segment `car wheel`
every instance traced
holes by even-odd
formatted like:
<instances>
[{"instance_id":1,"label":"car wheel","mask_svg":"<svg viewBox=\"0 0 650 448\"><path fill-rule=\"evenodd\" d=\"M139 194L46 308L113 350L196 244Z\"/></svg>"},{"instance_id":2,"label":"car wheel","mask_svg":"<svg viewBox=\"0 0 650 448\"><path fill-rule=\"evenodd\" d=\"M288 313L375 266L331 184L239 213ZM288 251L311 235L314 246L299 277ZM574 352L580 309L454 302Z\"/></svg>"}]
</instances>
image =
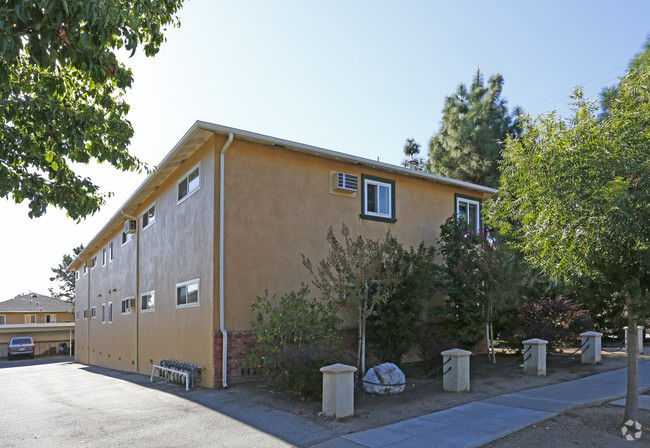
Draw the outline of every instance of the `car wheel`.
<instances>
[{"instance_id":1,"label":"car wheel","mask_svg":"<svg viewBox=\"0 0 650 448\"><path fill-rule=\"evenodd\" d=\"M34 355L33 353L30 357L30 359L34 359Z\"/></svg>"},{"instance_id":2,"label":"car wheel","mask_svg":"<svg viewBox=\"0 0 650 448\"><path fill-rule=\"evenodd\" d=\"M7 359L8 357L8 361L11 361L12 359L11 355L8 355Z\"/></svg>"}]
</instances>

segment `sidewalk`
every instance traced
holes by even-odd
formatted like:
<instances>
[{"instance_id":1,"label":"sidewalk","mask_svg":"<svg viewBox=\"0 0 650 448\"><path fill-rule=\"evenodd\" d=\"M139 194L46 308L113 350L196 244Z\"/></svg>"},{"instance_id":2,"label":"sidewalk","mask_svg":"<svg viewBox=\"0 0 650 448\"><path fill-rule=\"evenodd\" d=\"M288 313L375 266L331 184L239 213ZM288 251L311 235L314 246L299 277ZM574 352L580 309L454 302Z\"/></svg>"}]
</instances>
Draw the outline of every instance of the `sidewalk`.
<instances>
[{"instance_id":1,"label":"sidewalk","mask_svg":"<svg viewBox=\"0 0 650 448\"><path fill-rule=\"evenodd\" d=\"M579 406L612 400L625 396L627 384L627 369L624 368L590 376L569 382L546 386L498 396L418 417L393 424L339 437L313 446L313 448L370 448L389 447L394 448L421 447L469 448L483 445L531 425L556 416L560 413ZM639 360L639 388L642 392L650 387L650 361Z\"/></svg>"}]
</instances>

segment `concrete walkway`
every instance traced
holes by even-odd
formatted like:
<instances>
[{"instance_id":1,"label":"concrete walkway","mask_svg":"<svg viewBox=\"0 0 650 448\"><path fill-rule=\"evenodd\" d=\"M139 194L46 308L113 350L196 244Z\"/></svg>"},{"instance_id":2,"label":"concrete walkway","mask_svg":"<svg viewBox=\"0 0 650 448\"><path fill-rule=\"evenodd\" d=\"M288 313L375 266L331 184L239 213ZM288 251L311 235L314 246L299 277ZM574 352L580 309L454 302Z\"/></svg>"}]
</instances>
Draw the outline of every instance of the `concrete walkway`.
<instances>
[{"instance_id":1,"label":"concrete walkway","mask_svg":"<svg viewBox=\"0 0 650 448\"><path fill-rule=\"evenodd\" d=\"M610 371L568 382L551 385L498 396L437 412L385 426L343 436L314 446L320 448L368 448L391 447L397 448L418 447L460 447L467 448L480 446L536 423L554 417L560 413L582 405L612 400L626 395L627 368ZM639 360L639 389L643 391L650 388L650 362Z\"/></svg>"}]
</instances>

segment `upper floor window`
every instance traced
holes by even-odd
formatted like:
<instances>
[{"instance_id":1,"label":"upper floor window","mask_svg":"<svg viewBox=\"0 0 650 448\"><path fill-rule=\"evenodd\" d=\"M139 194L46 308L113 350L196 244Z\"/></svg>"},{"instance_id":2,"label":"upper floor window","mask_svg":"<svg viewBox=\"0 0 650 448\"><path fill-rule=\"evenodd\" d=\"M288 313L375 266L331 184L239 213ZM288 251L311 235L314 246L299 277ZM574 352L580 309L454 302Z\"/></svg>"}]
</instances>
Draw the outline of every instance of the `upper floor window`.
<instances>
[{"instance_id":1,"label":"upper floor window","mask_svg":"<svg viewBox=\"0 0 650 448\"><path fill-rule=\"evenodd\" d=\"M135 299L134 297L130 297L121 300L121 314L125 315L127 314L131 314L131 310L135 308Z\"/></svg>"},{"instance_id":2,"label":"upper floor window","mask_svg":"<svg viewBox=\"0 0 650 448\"><path fill-rule=\"evenodd\" d=\"M109 325L113 320L113 304L112 302L108 302L107 323L108 321Z\"/></svg>"},{"instance_id":3,"label":"upper floor window","mask_svg":"<svg viewBox=\"0 0 650 448\"><path fill-rule=\"evenodd\" d=\"M110 242L108 246L108 256L109 262L112 262L114 258L114 253L113 242Z\"/></svg>"},{"instance_id":4,"label":"upper floor window","mask_svg":"<svg viewBox=\"0 0 650 448\"><path fill-rule=\"evenodd\" d=\"M154 203L142 216L142 229L144 229L148 227L155 222L155 205Z\"/></svg>"},{"instance_id":5,"label":"upper floor window","mask_svg":"<svg viewBox=\"0 0 650 448\"><path fill-rule=\"evenodd\" d=\"M481 227L481 220L480 216L481 210L481 199L457 194L455 195L456 203L456 214L459 220L466 222L471 230L478 232Z\"/></svg>"},{"instance_id":6,"label":"upper floor window","mask_svg":"<svg viewBox=\"0 0 650 448\"><path fill-rule=\"evenodd\" d=\"M91 308L91 318L94 319L95 319L97 315L96 311L96 307L94 306L92 307Z\"/></svg>"},{"instance_id":7,"label":"upper floor window","mask_svg":"<svg viewBox=\"0 0 650 448\"><path fill-rule=\"evenodd\" d=\"M85 275L87 272L87 265L88 264L84 263L83 268L83 274Z\"/></svg>"},{"instance_id":8,"label":"upper floor window","mask_svg":"<svg viewBox=\"0 0 650 448\"><path fill-rule=\"evenodd\" d=\"M396 222L395 211L395 182L392 180L384 179L368 175L362 175L362 209L361 218L387 222Z\"/></svg>"},{"instance_id":9,"label":"upper floor window","mask_svg":"<svg viewBox=\"0 0 650 448\"><path fill-rule=\"evenodd\" d=\"M106 266L107 260L107 252L106 248L103 248L102 251L102 266Z\"/></svg>"},{"instance_id":10,"label":"upper floor window","mask_svg":"<svg viewBox=\"0 0 650 448\"><path fill-rule=\"evenodd\" d=\"M124 245L131 241L133 234L129 233L127 233L123 231L122 234L122 245Z\"/></svg>"},{"instance_id":11,"label":"upper floor window","mask_svg":"<svg viewBox=\"0 0 650 448\"><path fill-rule=\"evenodd\" d=\"M92 257L91 262L91 269L95 268L97 263L97 257L95 256L96 257Z\"/></svg>"},{"instance_id":12,"label":"upper floor window","mask_svg":"<svg viewBox=\"0 0 650 448\"><path fill-rule=\"evenodd\" d=\"M36 322L36 315L32 314L26 314L25 317L25 323L28 324L35 324Z\"/></svg>"},{"instance_id":13,"label":"upper floor window","mask_svg":"<svg viewBox=\"0 0 650 448\"><path fill-rule=\"evenodd\" d=\"M155 309L155 292L153 291L148 291L150 292L143 293L141 296L141 310L144 312L154 311Z\"/></svg>"},{"instance_id":14,"label":"upper floor window","mask_svg":"<svg viewBox=\"0 0 650 448\"><path fill-rule=\"evenodd\" d=\"M102 305L102 323L106 323L106 305L104 302Z\"/></svg>"},{"instance_id":15,"label":"upper floor window","mask_svg":"<svg viewBox=\"0 0 650 448\"><path fill-rule=\"evenodd\" d=\"M79 271L77 271L79 270L75 271L75 280L78 280L79 278Z\"/></svg>"},{"instance_id":16,"label":"upper floor window","mask_svg":"<svg viewBox=\"0 0 650 448\"><path fill-rule=\"evenodd\" d=\"M195 279L187 282L180 283L176 285L177 289L177 308L195 306L199 306L199 279Z\"/></svg>"},{"instance_id":17,"label":"upper floor window","mask_svg":"<svg viewBox=\"0 0 650 448\"><path fill-rule=\"evenodd\" d=\"M191 169L188 174L183 177L177 182L178 188L178 193L177 197L178 203L180 203L195 192L200 188L200 161L196 166Z\"/></svg>"},{"instance_id":18,"label":"upper floor window","mask_svg":"<svg viewBox=\"0 0 650 448\"><path fill-rule=\"evenodd\" d=\"M6 315L0 315L0 325L5 325L6 323Z\"/></svg>"},{"instance_id":19,"label":"upper floor window","mask_svg":"<svg viewBox=\"0 0 650 448\"><path fill-rule=\"evenodd\" d=\"M45 322L48 323L56 323L56 315L54 314L46 314L45 318Z\"/></svg>"}]
</instances>

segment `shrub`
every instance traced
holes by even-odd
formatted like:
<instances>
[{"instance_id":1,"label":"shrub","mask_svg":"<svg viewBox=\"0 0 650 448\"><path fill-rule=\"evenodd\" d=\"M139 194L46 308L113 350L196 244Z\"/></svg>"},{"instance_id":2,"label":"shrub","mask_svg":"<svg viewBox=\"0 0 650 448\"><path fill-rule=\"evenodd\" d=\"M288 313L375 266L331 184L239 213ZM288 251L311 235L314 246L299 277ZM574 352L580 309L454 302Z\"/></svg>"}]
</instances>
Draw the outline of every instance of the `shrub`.
<instances>
[{"instance_id":1,"label":"shrub","mask_svg":"<svg viewBox=\"0 0 650 448\"><path fill-rule=\"evenodd\" d=\"M446 350L460 347L459 341L445 336L446 332L444 331L440 322L432 321L422 323L416 327L415 334L416 343L421 357L425 365L425 370L428 372L442 364L442 358L441 353Z\"/></svg>"},{"instance_id":2,"label":"shrub","mask_svg":"<svg viewBox=\"0 0 650 448\"><path fill-rule=\"evenodd\" d=\"M565 344L573 343L578 339L578 335L592 326L592 321L588 311L581 309L579 305L562 296L555 298L546 297L535 302L528 303L521 307L518 315L515 319L515 324L524 338L540 338L548 341L548 348L553 349Z\"/></svg>"},{"instance_id":3,"label":"shrub","mask_svg":"<svg viewBox=\"0 0 650 448\"><path fill-rule=\"evenodd\" d=\"M301 400L322 399L322 375L320 368L332 364L341 363L353 366L356 361L356 354L350 351L328 347L286 347L270 355L264 365L264 372L267 379L273 384L282 389L294 392Z\"/></svg>"},{"instance_id":4,"label":"shrub","mask_svg":"<svg viewBox=\"0 0 650 448\"><path fill-rule=\"evenodd\" d=\"M266 290L264 296L258 296L255 303L251 307L251 311L257 315L251 324L257 341L256 353L258 358L256 362L263 362L266 356L288 347L321 346L334 346L340 344L341 338L338 330L342 320L338 318L332 305L308 299L309 289L307 285L303 284L298 290L289 292L276 301L276 295L270 298Z\"/></svg>"},{"instance_id":5,"label":"shrub","mask_svg":"<svg viewBox=\"0 0 650 448\"><path fill-rule=\"evenodd\" d=\"M434 284L438 274L438 267L435 263L436 250L421 243L417 250L411 248L409 252L402 250L390 261L401 279L401 283L385 302L377 305L375 313L368 318L368 336L372 353L382 362L389 362L400 364L403 355L411 349L416 341L415 329L422 319L423 307L425 302L431 299L438 287Z\"/></svg>"}]
</instances>

